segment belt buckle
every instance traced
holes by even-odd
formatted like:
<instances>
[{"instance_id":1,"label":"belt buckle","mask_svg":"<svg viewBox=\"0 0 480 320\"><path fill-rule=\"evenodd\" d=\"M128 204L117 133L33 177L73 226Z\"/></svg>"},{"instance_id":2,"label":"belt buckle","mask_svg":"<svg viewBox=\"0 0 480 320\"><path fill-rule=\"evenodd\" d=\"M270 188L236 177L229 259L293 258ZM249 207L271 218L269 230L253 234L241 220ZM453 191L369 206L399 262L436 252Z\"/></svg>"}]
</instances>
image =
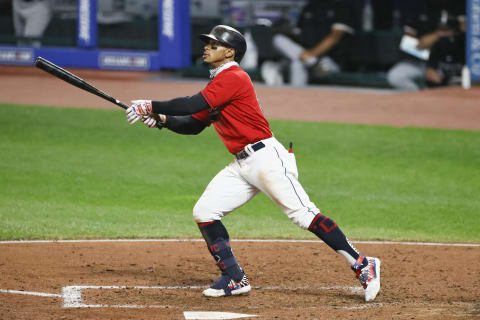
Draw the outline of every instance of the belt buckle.
<instances>
[{"instance_id":1,"label":"belt buckle","mask_svg":"<svg viewBox=\"0 0 480 320\"><path fill-rule=\"evenodd\" d=\"M235 155L238 160L242 160L248 157L249 156L247 152L244 150L242 150Z\"/></svg>"},{"instance_id":2,"label":"belt buckle","mask_svg":"<svg viewBox=\"0 0 480 320\"><path fill-rule=\"evenodd\" d=\"M236 159L238 160L242 160L247 158L250 154L244 149L235 154ZM265 147L265 144L261 141L260 141L250 145L253 152L255 152Z\"/></svg>"}]
</instances>

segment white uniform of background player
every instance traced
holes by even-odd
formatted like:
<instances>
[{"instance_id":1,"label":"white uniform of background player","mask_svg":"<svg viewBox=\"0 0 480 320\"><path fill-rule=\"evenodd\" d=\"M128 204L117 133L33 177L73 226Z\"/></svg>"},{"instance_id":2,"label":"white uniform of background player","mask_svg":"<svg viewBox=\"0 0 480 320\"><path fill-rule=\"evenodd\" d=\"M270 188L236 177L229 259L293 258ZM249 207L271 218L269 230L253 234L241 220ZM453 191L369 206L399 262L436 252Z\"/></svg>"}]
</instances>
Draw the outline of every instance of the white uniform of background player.
<instances>
[{"instance_id":1,"label":"white uniform of background player","mask_svg":"<svg viewBox=\"0 0 480 320\"><path fill-rule=\"evenodd\" d=\"M279 33L273 37L272 44L281 54L289 60L289 83L294 86L303 86L307 84L309 79L309 68L314 68L316 74L323 75L341 71L346 49L345 40L355 33L353 26L351 5L345 0L310 0L303 9L298 22L298 27L295 32L288 31L288 34ZM277 74L281 72L281 65L268 61L262 65L262 75L267 84L282 84L275 81L281 77Z\"/></svg>"},{"instance_id":2,"label":"white uniform of background player","mask_svg":"<svg viewBox=\"0 0 480 320\"><path fill-rule=\"evenodd\" d=\"M42 36L46 29L50 21L52 14L52 6L50 0L13 0L12 4L13 14L13 18L15 33L16 36L22 38L38 38ZM37 47L41 44L39 40L28 41L28 39L20 39L18 44L23 45L31 45Z\"/></svg>"}]
</instances>

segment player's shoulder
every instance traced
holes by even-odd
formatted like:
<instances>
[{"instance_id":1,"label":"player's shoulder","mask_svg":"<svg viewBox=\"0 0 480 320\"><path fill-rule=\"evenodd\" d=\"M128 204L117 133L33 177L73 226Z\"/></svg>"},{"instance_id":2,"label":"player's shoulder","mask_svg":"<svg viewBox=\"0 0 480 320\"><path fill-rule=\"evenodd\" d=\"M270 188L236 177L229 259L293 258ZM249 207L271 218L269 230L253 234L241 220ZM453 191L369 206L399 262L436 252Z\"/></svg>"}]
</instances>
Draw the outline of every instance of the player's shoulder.
<instances>
[{"instance_id":1,"label":"player's shoulder","mask_svg":"<svg viewBox=\"0 0 480 320\"><path fill-rule=\"evenodd\" d=\"M245 77L245 75L248 75L245 70L243 70L240 66L236 65L234 65L226 69L219 73L219 75L233 77Z\"/></svg>"},{"instance_id":2,"label":"player's shoulder","mask_svg":"<svg viewBox=\"0 0 480 320\"><path fill-rule=\"evenodd\" d=\"M235 65L225 70L218 75L223 74L224 78L229 78L236 81L248 82L252 82L247 72L239 66Z\"/></svg>"}]
</instances>

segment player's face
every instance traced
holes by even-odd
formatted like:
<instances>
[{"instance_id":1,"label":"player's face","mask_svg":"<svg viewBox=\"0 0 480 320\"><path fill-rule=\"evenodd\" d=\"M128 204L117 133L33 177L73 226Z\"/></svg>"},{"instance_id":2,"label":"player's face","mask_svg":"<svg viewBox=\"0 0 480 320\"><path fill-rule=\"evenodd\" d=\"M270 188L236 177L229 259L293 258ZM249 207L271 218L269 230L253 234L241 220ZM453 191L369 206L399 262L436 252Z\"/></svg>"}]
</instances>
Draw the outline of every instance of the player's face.
<instances>
[{"instance_id":1,"label":"player's face","mask_svg":"<svg viewBox=\"0 0 480 320\"><path fill-rule=\"evenodd\" d=\"M230 60L234 57L234 49L225 46L219 42L214 40L210 40L210 41L204 48L203 61L208 64L215 68Z\"/></svg>"}]
</instances>

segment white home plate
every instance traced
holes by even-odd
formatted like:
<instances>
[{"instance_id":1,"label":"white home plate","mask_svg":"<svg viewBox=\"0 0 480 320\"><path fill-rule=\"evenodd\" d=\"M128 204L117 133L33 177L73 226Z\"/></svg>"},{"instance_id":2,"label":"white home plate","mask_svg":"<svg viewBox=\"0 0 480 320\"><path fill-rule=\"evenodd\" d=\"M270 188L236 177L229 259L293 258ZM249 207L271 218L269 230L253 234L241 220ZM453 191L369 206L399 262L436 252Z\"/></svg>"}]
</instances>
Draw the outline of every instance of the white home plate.
<instances>
[{"instance_id":1,"label":"white home plate","mask_svg":"<svg viewBox=\"0 0 480 320\"><path fill-rule=\"evenodd\" d=\"M184 316L186 320L207 320L228 319L235 319L251 317L257 317L257 315L252 315L235 313L225 312L184 312Z\"/></svg>"}]
</instances>

